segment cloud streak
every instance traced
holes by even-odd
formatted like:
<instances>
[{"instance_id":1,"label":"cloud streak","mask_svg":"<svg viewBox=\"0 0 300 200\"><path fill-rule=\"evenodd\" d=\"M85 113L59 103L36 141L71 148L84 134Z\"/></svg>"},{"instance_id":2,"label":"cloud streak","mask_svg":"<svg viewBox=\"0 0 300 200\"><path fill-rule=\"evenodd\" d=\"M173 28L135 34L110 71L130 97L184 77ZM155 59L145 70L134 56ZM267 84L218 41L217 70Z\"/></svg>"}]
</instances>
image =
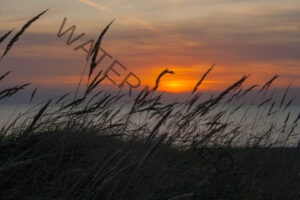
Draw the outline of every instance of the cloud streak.
<instances>
[{"instance_id":1,"label":"cloud streak","mask_svg":"<svg viewBox=\"0 0 300 200\"><path fill-rule=\"evenodd\" d=\"M157 0L153 2L145 1L128 1L135 6L128 9L123 8L129 2L119 1L115 2L90 0L76 0L80 2L73 7L84 7L84 11L77 16L84 16L84 27L75 21L73 24L77 25L76 34L83 32L87 33L85 37L69 46L65 45L66 37L58 39L56 33L36 32L29 32L23 37L22 41L14 50L15 59L10 61L15 66L24 66L16 79L21 78L25 74L33 79L38 74L51 82L51 77L55 77L58 73L69 82L81 71L79 63L84 60L86 54L80 49L75 52L74 48L90 39L97 38L97 31L88 33L88 27L94 27L96 20L104 20L105 16L101 18L93 17L98 14L103 15L112 14L118 19L104 41L102 47L125 66L139 77L143 83L153 83L157 75L165 68L173 69L176 73L173 77L184 82L197 81L209 66L216 62L216 67L211 76L211 84L217 87L226 80L233 80L248 72L262 81L275 73L281 74L286 84L293 78L295 86L300 86L300 29L299 19L300 15L300 6L266 5L257 1L249 6L241 3L236 0L228 0L198 1L194 0L189 3L179 1L170 7L169 0L161 2ZM64 78L54 80L53 84L64 84ZM57 31L63 16L59 16L57 26L53 30ZM213 4L212 8L207 5L204 10L200 4ZM216 83L212 80L222 80L222 83ZM75 18L72 16L68 16L70 20ZM170 79L170 85L174 84ZM111 63L107 63L106 68ZM89 21L90 17L93 21Z\"/></svg>"},{"instance_id":2,"label":"cloud streak","mask_svg":"<svg viewBox=\"0 0 300 200\"><path fill-rule=\"evenodd\" d=\"M106 6L103 5L99 3L94 2L91 0L77 0L77 1L82 3L86 5L94 8L99 10L100 11L106 12L107 11L111 11L111 9Z\"/></svg>"}]
</instances>

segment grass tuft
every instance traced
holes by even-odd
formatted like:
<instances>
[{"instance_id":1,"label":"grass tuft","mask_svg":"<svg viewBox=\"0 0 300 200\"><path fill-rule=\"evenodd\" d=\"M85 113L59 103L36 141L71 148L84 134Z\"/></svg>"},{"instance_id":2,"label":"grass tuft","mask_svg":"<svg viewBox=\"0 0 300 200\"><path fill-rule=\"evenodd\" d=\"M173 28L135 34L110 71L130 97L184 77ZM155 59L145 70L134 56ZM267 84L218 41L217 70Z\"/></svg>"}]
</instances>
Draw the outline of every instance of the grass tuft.
<instances>
[{"instance_id":1,"label":"grass tuft","mask_svg":"<svg viewBox=\"0 0 300 200\"><path fill-rule=\"evenodd\" d=\"M157 91L161 78L166 74L175 74L167 69L160 73L153 89L145 88L140 92L131 104L121 103L125 93L121 92L114 94L100 88L103 79L101 71L95 76L81 96L76 90L75 99L68 100L69 93L50 99L39 106L35 105L15 118L12 122L0 128L0 199L107 199L111 200L128 199L158 200L163 199L175 200L184 199L289 199L294 200L299 199L300 177L300 152L296 145L300 135L297 131L300 115L294 116L287 110L294 100L288 98L289 86L284 92L280 101L276 101L270 88L278 76L274 76L261 87L254 85L244 89L243 85L249 76L245 75L217 95L204 99L197 89L214 66L213 64L196 84L189 97L182 101L167 102L163 101L163 94ZM0 100L8 99L30 84L25 84L0 90ZM11 41L2 56L3 57L29 26L47 11L46 10L27 22ZM87 76L91 77L102 38L113 21L101 33L92 53L91 68ZM37 86L31 94L30 103L36 95ZM0 81L7 77L11 72L6 72L0 77ZM9 32L0 39L8 37Z\"/></svg>"}]
</instances>

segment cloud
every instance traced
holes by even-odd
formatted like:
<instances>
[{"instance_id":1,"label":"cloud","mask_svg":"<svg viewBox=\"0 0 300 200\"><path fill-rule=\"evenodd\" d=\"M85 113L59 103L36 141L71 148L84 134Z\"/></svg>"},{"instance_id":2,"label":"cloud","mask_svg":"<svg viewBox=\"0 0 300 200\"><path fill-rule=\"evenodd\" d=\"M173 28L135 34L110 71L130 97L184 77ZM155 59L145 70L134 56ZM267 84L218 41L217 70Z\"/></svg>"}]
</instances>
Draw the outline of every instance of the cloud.
<instances>
[{"instance_id":1,"label":"cloud","mask_svg":"<svg viewBox=\"0 0 300 200\"><path fill-rule=\"evenodd\" d=\"M300 59L299 55L300 49L300 26L299 22L300 14L300 8L277 7L264 10L264 6L257 12L255 7L244 7L239 10L238 6L233 8L229 6L225 11L212 12L199 16L188 18L176 18L177 12L172 18L157 20L147 17L153 10L160 12L160 9L149 9L149 13L144 8L146 15L141 14L134 16L132 12L122 13L114 25L114 29L109 31L105 37L102 47L111 55L131 71L137 74L145 82L150 82L150 76L154 80L159 72L165 68L176 69L176 66L193 71L181 72L188 75L183 79L189 79L195 77L201 77L202 71L207 69L213 63L217 63L216 71L211 75L217 80L234 79L240 75L246 73L257 75L263 80L265 76L275 73L284 74L283 79L287 82L293 79L296 86L300 86L300 82L296 80L300 75ZM37 73L44 78L56 75L58 68L63 75L76 76L80 71L80 62L84 60L84 51L75 52L73 48L90 38L97 38L97 33L87 34L84 39L69 46L65 45L66 37L58 39L54 33L32 33L28 32L20 43L12 54L18 56L19 63L14 62L15 66L29 65L30 70L24 68L18 77L32 74L32 80ZM102 11L109 11L109 8L89 0L77 0L86 5L94 7ZM199 66L199 71L195 68L190 66ZM109 5L117 10L117 6ZM157 69L157 73L153 73L153 69ZM91 26L88 20L86 26ZM177 72L176 77L181 76ZM135 7L140 8L135 3Z\"/></svg>"},{"instance_id":2,"label":"cloud","mask_svg":"<svg viewBox=\"0 0 300 200\"><path fill-rule=\"evenodd\" d=\"M121 20L120 21L121 24L126 26L130 25L131 26L137 25L152 31L156 29L155 28L153 25L146 21L136 17L132 16L130 17L126 17L125 19Z\"/></svg>"},{"instance_id":3,"label":"cloud","mask_svg":"<svg viewBox=\"0 0 300 200\"><path fill-rule=\"evenodd\" d=\"M272 12L267 12L263 15L234 13L230 15L214 16L210 16L206 18L197 18L190 20L175 21L167 23L163 21L154 23L133 16L129 16L121 19L114 26L114 30L109 32L106 37L103 44L105 49L117 59L121 59L128 63L138 65L151 65L160 62L164 65L169 62L181 65L186 64L194 64L214 62L221 63L233 63L237 64L251 62L260 62L279 63L290 61L298 64L300 61L299 55L296 53L300 51L300 27L298 21L300 14L300 9L294 8L292 9L273 9ZM43 34L27 33L22 41L28 44L41 46L65 43L65 39L60 39L56 38L55 34ZM78 42L68 49L71 51L75 46L82 43ZM85 38L97 38L93 33Z\"/></svg>"},{"instance_id":4,"label":"cloud","mask_svg":"<svg viewBox=\"0 0 300 200\"><path fill-rule=\"evenodd\" d=\"M77 0L77 1L89 6L97 9L101 11L111 11L111 9L106 6L100 4L92 1L93 0Z\"/></svg>"}]
</instances>

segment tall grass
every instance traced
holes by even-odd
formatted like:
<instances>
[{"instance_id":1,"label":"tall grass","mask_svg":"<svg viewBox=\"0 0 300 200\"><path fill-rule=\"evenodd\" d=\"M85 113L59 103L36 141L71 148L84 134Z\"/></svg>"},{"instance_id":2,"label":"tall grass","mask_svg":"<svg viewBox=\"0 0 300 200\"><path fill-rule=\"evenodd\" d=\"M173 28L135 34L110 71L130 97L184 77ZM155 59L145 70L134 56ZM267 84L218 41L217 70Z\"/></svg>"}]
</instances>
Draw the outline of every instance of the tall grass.
<instances>
[{"instance_id":1,"label":"tall grass","mask_svg":"<svg viewBox=\"0 0 300 200\"><path fill-rule=\"evenodd\" d=\"M116 94L104 90L100 87L103 77L101 72L92 77L95 67L95 62L102 38L110 26L112 21L101 34L91 55L92 59L89 73L90 81L81 97L76 91L75 99L67 100L68 94L50 99L42 105L32 108L1 128L0 147L0 198L5 199L173 199L299 199L300 177L299 178L300 165L299 152L290 147L299 134L295 132L300 116L292 119L286 109L293 100L287 98L288 88L279 102L274 99L270 88L277 75L273 77L262 86L255 85L243 88L248 76L243 76L222 92L204 100L198 89L213 66L201 77L188 98L183 101L163 102L163 93L157 92L162 76L175 73L167 69L158 75L155 86L150 90L143 89L135 98L130 106L122 104L122 97L127 94L121 92ZM9 98L29 84L25 84L0 91L0 101ZM16 34L11 41L15 41L44 11L25 24L21 31ZM243 112L241 119L233 119L232 116L238 112ZM281 124L278 117L286 112L286 119ZM10 42L2 57L4 57L14 42ZM10 72L6 72L1 76L0 80L7 78ZM3 42L12 32L8 32L1 38ZM36 94L36 88L31 95L31 101ZM245 123L250 115L252 115L249 124ZM228 165L228 161L233 161L234 165ZM256 114L251 113L254 109Z\"/></svg>"}]
</instances>

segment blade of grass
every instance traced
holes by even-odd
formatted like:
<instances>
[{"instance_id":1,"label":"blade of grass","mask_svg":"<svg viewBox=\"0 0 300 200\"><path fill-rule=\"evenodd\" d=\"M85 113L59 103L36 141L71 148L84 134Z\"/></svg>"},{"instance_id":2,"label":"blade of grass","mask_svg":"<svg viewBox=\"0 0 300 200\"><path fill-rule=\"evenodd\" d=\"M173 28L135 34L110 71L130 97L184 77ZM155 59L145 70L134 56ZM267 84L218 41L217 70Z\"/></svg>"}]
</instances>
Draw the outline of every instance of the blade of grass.
<instances>
[{"instance_id":1,"label":"blade of grass","mask_svg":"<svg viewBox=\"0 0 300 200\"><path fill-rule=\"evenodd\" d=\"M16 42L17 42L20 36L24 33L26 29L30 27L30 25L38 19L45 13L49 10L47 8L46 10L42 12L28 21L16 35L11 39L4 52L2 55L0 60L6 55L15 43Z\"/></svg>"},{"instance_id":2,"label":"blade of grass","mask_svg":"<svg viewBox=\"0 0 300 200\"><path fill-rule=\"evenodd\" d=\"M193 90L191 94L192 94L197 91L198 88L206 77L214 67L215 65L214 63L203 75L199 81L198 81Z\"/></svg>"},{"instance_id":3,"label":"blade of grass","mask_svg":"<svg viewBox=\"0 0 300 200\"><path fill-rule=\"evenodd\" d=\"M160 81L160 80L165 74L169 73L170 74L174 74L174 72L167 69L166 69L160 73L156 80L156 84L155 85L152 89L152 91L156 91L159 85Z\"/></svg>"},{"instance_id":4,"label":"blade of grass","mask_svg":"<svg viewBox=\"0 0 300 200\"><path fill-rule=\"evenodd\" d=\"M0 44L11 34L14 29L13 29L9 31L0 38Z\"/></svg>"}]
</instances>

